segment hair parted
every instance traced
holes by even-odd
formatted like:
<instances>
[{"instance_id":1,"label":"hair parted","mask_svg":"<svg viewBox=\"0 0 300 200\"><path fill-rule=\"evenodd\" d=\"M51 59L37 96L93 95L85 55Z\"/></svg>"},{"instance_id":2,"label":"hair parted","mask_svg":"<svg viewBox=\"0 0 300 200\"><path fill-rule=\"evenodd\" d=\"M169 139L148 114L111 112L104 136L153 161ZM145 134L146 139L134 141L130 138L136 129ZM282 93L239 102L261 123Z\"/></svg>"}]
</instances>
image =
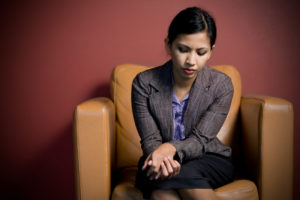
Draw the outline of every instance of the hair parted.
<instances>
[{"instance_id":1,"label":"hair parted","mask_svg":"<svg viewBox=\"0 0 300 200\"><path fill-rule=\"evenodd\" d=\"M168 41L170 46L172 43L176 38L179 34L189 34L196 33L204 31L206 31L210 39L210 43L211 47L215 44L217 33L215 22L214 20L209 13L202 9L197 7L191 7L183 10L176 15L172 21L169 27L168 32Z\"/></svg>"}]
</instances>

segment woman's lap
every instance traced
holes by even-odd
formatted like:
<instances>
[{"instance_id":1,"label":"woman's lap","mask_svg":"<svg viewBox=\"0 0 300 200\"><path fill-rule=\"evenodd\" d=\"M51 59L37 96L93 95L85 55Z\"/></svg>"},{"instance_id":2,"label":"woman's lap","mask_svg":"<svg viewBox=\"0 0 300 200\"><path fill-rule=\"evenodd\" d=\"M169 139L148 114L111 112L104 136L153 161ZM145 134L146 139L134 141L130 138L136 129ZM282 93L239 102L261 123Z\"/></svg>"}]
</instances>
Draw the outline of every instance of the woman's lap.
<instances>
[{"instance_id":1,"label":"woman's lap","mask_svg":"<svg viewBox=\"0 0 300 200\"><path fill-rule=\"evenodd\" d=\"M152 190L162 189L166 190L170 189L199 188L207 188L214 189L226 184L233 180L234 172L234 168L230 159L219 155L213 154L205 154L200 158L188 161L182 164L180 173L176 176L170 179L162 180L156 180L150 181L146 175L146 172L140 170L143 164L145 159L141 158L139 162L139 170L137 174L136 182L136 186L141 189L145 197L150 197Z\"/></svg>"}]
</instances>

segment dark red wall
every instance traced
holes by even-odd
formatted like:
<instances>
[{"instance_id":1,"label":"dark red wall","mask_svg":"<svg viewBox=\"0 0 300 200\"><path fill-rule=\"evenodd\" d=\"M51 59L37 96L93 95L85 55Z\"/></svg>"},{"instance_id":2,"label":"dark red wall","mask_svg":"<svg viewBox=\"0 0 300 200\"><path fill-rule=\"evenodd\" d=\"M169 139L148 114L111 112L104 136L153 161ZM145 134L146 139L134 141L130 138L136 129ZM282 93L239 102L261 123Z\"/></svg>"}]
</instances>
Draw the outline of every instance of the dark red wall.
<instances>
[{"instance_id":1,"label":"dark red wall","mask_svg":"<svg viewBox=\"0 0 300 200\"><path fill-rule=\"evenodd\" d=\"M295 185L299 185L300 149L296 144L300 142L299 109L300 96L298 87L300 71L299 6L292 1L278 0L251 1L231 0L191 0L187 1L171 0L158 1L136 0L125 1L119 0L110 1L52 1L0 4L0 65L0 128L1 132L0 139L0 177L2 193L13 199L74 199L74 178L72 134L72 117L75 106L81 102L90 98L100 96L109 96L109 79L113 67L122 63L134 63L148 65L160 65L168 59L163 43L170 21L178 11L188 6L199 6L208 9L216 19L219 30L216 49L210 64L230 64L237 67L243 77L243 94L254 93L282 97L294 103L295 123ZM300 199L299 189L295 194L295 199Z\"/></svg>"}]
</instances>

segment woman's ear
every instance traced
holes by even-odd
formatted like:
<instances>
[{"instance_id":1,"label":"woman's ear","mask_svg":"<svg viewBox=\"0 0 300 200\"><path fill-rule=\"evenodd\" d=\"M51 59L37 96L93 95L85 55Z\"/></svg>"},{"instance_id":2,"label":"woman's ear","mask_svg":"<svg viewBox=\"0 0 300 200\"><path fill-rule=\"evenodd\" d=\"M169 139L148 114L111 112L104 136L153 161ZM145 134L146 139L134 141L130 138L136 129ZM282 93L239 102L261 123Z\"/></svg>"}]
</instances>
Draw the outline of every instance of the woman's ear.
<instances>
[{"instance_id":1,"label":"woman's ear","mask_svg":"<svg viewBox=\"0 0 300 200\"><path fill-rule=\"evenodd\" d=\"M165 43L165 48L168 54L171 55L171 45L169 43L169 39L167 38L166 37L164 41Z\"/></svg>"},{"instance_id":2,"label":"woman's ear","mask_svg":"<svg viewBox=\"0 0 300 200\"><path fill-rule=\"evenodd\" d=\"M215 49L215 45L211 46L211 48L209 52L208 60L209 60L212 54L214 49Z\"/></svg>"},{"instance_id":3,"label":"woman's ear","mask_svg":"<svg viewBox=\"0 0 300 200\"><path fill-rule=\"evenodd\" d=\"M215 49L215 44L211 47L211 51Z\"/></svg>"}]
</instances>

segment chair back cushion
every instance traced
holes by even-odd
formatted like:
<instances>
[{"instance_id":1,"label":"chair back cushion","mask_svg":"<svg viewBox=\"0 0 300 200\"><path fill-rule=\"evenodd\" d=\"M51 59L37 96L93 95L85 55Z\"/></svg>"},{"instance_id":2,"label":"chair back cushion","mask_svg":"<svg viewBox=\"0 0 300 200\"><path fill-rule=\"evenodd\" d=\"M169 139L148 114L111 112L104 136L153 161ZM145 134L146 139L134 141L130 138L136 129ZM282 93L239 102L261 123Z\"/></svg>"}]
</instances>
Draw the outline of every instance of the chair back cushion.
<instances>
[{"instance_id":1,"label":"chair back cushion","mask_svg":"<svg viewBox=\"0 0 300 200\"><path fill-rule=\"evenodd\" d=\"M124 64L116 67L113 71L111 81L111 97L115 105L116 117L116 129L115 154L114 166L118 169L137 165L138 160L142 154L140 143L140 139L136 129L133 117L131 103L131 86L133 80L138 73L150 68L150 67L133 64ZM231 146L232 136L234 131L240 103L241 93L241 82L239 73L234 67L226 65L219 65L211 67L230 76L234 87L234 93L232 102L229 113L224 124L219 132L217 136L224 144Z\"/></svg>"}]
</instances>

